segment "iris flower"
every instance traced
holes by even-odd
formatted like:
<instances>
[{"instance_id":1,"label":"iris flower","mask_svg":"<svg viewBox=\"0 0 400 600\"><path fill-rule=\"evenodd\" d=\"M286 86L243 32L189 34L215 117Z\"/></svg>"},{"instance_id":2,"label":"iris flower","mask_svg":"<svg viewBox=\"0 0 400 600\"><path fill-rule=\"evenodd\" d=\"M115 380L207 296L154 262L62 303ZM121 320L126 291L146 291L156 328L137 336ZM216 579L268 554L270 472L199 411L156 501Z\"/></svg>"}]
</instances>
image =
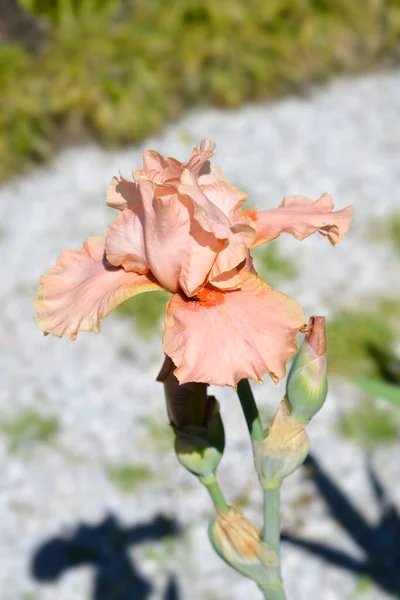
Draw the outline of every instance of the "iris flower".
<instances>
[{"instance_id":1,"label":"iris flower","mask_svg":"<svg viewBox=\"0 0 400 600\"><path fill-rule=\"evenodd\" d=\"M143 169L133 171L134 182L119 175L113 178L107 192L107 205L122 211L109 227L105 237L89 237L80 250L65 250L41 280L37 299L33 302L37 313L36 323L44 333L75 340L79 331L100 332L100 321L120 303L137 294L154 290L167 290L172 294L165 311L164 351L176 366L175 374L180 383L199 382L236 388L238 381L247 376L259 382L267 372L276 383L284 376L287 362L297 350L296 334L306 328L306 318L300 305L285 294L274 290L258 277L252 265L250 250L273 239L286 232L301 240L318 231L335 246L348 230L353 209L349 207L333 213L333 199L326 193L315 201L302 196L287 196L278 208L259 212L254 209L241 210L247 195L230 183L222 171L208 160L215 154L215 143L204 139L193 151L188 161L183 163L153 151L143 152Z\"/></svg>"}]
</instances>

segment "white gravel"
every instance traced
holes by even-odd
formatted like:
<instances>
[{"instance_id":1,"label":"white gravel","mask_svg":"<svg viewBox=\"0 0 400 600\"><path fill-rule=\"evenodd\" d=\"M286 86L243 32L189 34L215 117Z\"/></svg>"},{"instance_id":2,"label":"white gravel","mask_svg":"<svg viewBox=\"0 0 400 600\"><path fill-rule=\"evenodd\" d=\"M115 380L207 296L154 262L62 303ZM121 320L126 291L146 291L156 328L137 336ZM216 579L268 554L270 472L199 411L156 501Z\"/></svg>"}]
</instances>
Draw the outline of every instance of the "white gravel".
<instances>
[{"instance_id":1,"label":"white gravel","mask_svg":"<svg viewBox=\"0 0 400 600\"><path fill-rule=\"evenodd\" d=\"M27 456L9 454L5 436L0 436L0 600L91 600L94 570L89 566L69 571L54 583L37 583L30 573L30 561L39 544L74 530L81 522L94 526L112 511L123 528L149 521L159 512L177 519L185 528L184 540L167 548L159 541L136 547L131 551L140 573L151 581L155 591L148 598L162 598L169 573L177 574L182 600L235 600L260 597L253 583L236 575L215 556L208 543L206 529L211 513L209 500L195 479L179 467L163 433L167 426L161 386L154 381L163 358L160 339L146 343L134 337L130 325L112 315L104 321L101 335L81 334L77 342L43 337L34 324L31 303L39 277L65 247L79 248L87 235L102 234L113 215L104 202L107 181L119 170L126 175L141 164L141 150L152 147L168 155L185 158L193 145L206 136L217 142L217 162L234 182L248 192L252 204L265 208L277 206L285 195L298 193L315 197L328 190L340 208L353 203L356 210L352 231L336 250L318 235L300 243L288 236L280 238L282 251L295 259L300 275L279 287L301 302L307 314L329 314L340 306L363 307L370 296L383 293L397 296L400 290L400 266L390 245L370 243L367 236L375 220L400 208L400 71L339 80L305 98L290 98L271 105L250 105L232 112L213 110L193 112L141 146L111 153L94 146L66 150L48 167L0 188L2 275L0 279L1 382L0 419L6 419L29 407L57 416L62 428L55 444L31 447ZM342 411L357 398L352 388L333 383L327 404L309 428L315 457L371 523L379 517L367 475L361 450L339 437L334 425ZM302 470L284 484L282 517L285 528L299 536L328 544L360 558L361 551L335 523ZM221 482L229 500L248 495L247 515L260 523L261 499L253 471L247 434L234 393L227 389L214 391L221 401L228 442L220 470ZM283 545L283 569L289 600L350 600L358 597L358 578L292 547ZM132 461L149 466L154 475L133 494L123 494L109 481L105 465ZM400 444L378 450L372 457L389 495L400 510ZM260 404L276 405L285 388L268 383L255 389ZM363 595L364 600L383 600L390 597L371 585ZM121 358L122 348L131 347L133 359Z\"/></svg>"}]
</instances>

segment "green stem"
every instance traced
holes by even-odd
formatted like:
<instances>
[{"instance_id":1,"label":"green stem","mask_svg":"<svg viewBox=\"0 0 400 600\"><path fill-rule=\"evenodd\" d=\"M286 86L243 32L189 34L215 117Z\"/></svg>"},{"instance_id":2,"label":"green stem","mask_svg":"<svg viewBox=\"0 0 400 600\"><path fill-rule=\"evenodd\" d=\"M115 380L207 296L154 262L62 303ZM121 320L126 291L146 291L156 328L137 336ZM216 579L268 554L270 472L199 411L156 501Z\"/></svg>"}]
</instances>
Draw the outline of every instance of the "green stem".
<instances>
[{"instance_id":1,"label":"green stem","mask_svg":"<svg viewBox=\"0 0 400 600\"><path fill-rule=\"evenodd\" d=\"M280 561L280 486L278 487L264 489L264 542L274 551Z\"/></svg>"},{"instance_id":2,"label":"green stem","mask_svg":"<svg viewBox=\"0 0 400 600\"><path fill-rule=\"evenodd\" d=\"M279 586L279 587L267 589L260 588L266 600L286 600L286 596L282 585Z\"/></svg>"},{"instance_id":3,"label":"green stem","mask_svg":"<svg viewBox=\"0 0 400 600\"><path fill-rule=\"evenodd\" d=\"M279 562L279 571L280 569L280 485L272 488L264 488L264 542L273 550L277 557ZM267 600L286 600L286 597L281 579L277 586L262 589L264 596Z\"/></svg>"},{"instance_id":4,"label":"green stem","mask_svg":"<svg viewBox=\"0 0 400 600\"><path fill-rule=\"evenodd\" d=\"M226 512L230 509L229 508L226 502L221 489L214 475L210 475L212 476L202 478L202 477L199 478L201 482L205 485L216 508Z\"/></svg>"},{"instance_id":5,"label":"green stem","mask_svg":"<svg viewBox=\"0 0 400 600\"><path fill-rule=\"evenodd\" d=\"M252 439L258 441L263 441L265 437L262 424L249 382L247 379L242 379L238 384L237 391L247 424Z\"/></svg>"}]
</instances>

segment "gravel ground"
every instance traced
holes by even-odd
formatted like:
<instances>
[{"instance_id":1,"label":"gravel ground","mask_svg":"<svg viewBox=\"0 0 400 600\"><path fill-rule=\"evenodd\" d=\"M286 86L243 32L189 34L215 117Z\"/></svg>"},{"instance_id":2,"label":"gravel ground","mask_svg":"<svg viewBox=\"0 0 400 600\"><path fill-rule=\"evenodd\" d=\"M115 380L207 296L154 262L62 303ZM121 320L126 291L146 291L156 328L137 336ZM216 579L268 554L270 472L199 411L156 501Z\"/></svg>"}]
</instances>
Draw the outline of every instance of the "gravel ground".
<instances>
[{"instance_id":1,"label":"gravel ground","mask_svg":"<svg viewBox=\"0 0 400 600\"><path fill-rule=\"evenodd\" d=\"M300 300L307 314L330 314L340 306L361 306L369 296L379 292L397 296L400 290L399 264L389 245L368 242L368 233L375 219L399 209L400 165L400 71L339 80L305 98L289 98L272 105L250 105L232 112L213 110L193 112L141 146L110 153L94 146L66 150L47 168L0 188L2 275L0 282L0 329L2 338L0 416L5 421L29 407L57 418L61 431L51 443L29 445L23 453L10 453L5 435L0 435L0 600L118 600L135 598L197 600L235 600L260 597L253 583L237 576L214 555L207 540L206 527L211 514L210 501L195 479L179 467L171 450L161 388L154 380L163 358L160 339L146 343L134 337L130 325L113 315L104 320L101 335L81 334L77 343L42 336L34 324L31 300L39 277L65 247L80 248L85 236L103 233L113 213L104 206L106 184L118 170L125 174L140 165L142 149L150 147L183 159L198 140L207 137L217 141L217 161L235 183L247 191L254 206L275 207L285 195L298 193L315 197L329 190L340 208L352 203L356 210L352 231L336 250L318 235L300 243L288 236L280 239L282 251L295 259L300 274L279 288ZM361 450L337 435L336 420L356 399L356 391L342 383L333 381L326 406L309 427L313 455L370 524L378 523L379 511ZM353 600L382 600L392 597L346 570L332 566L286 543L283 547L283 572L290 600ZM332 518L304 468L284 483L282 518L284 528L292 534L342 550L359 559L364 554ZM229 442L220 469L221 482L228 498L246 503L245 513L260 523L261 499L253 471L247 434L234 392L217 388L216 395L220 399ZM400 510L400 444L376 450L371 459L391 500ZM46 547L54 569L42 570L43 545L56 537L75 538L80 525L80 539L94 539L92 553L81 556L82 566L67 570L57 558L61 543ZM128 545L128 529L151 522L157 513L178 521L183 531L181 540L156 540ZM149 468L152 479L127 495L112 483L106 467L129 462ZM267 383L254 387L259 403L272 409L283 395L284 386ZM106 586L125 579L143 583L143 594L118 595ZM178 579L179 595L166 591L174 576ZM109 515L108 525L99 526Z\"/></svg>"}]
</instances>

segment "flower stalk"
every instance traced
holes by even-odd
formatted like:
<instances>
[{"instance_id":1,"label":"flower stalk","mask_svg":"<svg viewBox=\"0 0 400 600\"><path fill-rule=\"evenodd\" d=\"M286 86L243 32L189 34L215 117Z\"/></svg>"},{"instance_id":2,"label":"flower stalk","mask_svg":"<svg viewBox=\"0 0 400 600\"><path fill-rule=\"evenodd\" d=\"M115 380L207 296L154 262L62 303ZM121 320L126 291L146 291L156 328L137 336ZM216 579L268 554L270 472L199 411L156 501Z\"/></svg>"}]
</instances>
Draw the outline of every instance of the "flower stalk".
<instances>
[{"instance_id":1,"label":"flower stalk","mask_svg":"<svg viewBox=\"0 0 400 600\"><path fill-rule=\"evenodd\" d=\"M263 540L266 546L270 548L274 553L277 559L277 567L278 581L271 587L266 588L259 586L265 598L269 600L284 600L286 599L280 574L280 482L264 487L264 517ZM253 448L263 443L266 438L257 406L248 380L244 379L239 382L237 390L238 395L253 444Z\"/></svg>"},{"instance_id":2,"label":"flower stalk","mask_svg":"<svg viewBox=\"0 0 400 600\"><path fill-rule=\"evenodd\" d=\"M310 420L321 408L325 400L327 392L327 375L325 321L323 317L310 317L307 335L293 362L287 381L286 394L279 406L268 429L264 433L259 413L248 380L241 380L238 385L238 394L252 441L255 467L264 493L264 515L263 542L276 556L277 564L276 568L277 578L273 585L258 585L267 600L286 600L280 573L280 492L282 481L300 467L308 452L308 437L304 428Z\"/></svg>"},{"instance_id":3,"label":"flower stalk","mask_svg":"<svg viewBox=\"0 0 400 600\"><path fill-rule=\"evenodd\" d=\"M248 379L243 379L238 383L237 390L238 396L243 410L250 435L253 440L260 441L264 440L264 433L262 424L258 409L256 404L254 398Z\"/></svg>"},{"instance_id":4,"label":"flower stalk","mask_svg":"<svg viewBox=\"0 0 400 600\"><path fill-rule=\"evenodd\" d=\"M260 588L266 600L286 600L286 596L282 584L277 587L273 588Z\"/></svg>"},{"instance_id":5,"label":"flower stalk","mask_svg":"<svg viewBox=\"0 0 400 600\"><path fill-rule=\"evenodd\" d=\"M158 378L164 385L168 416L175 433L175 451L179 462L205 486L213 503L216 514L209 527L210 542L219 556L234 569L255 582L267 600L286 600L281 574L280 555L280 492L282 481L302 465L308 451L308 438L304 427L324 403L327 391L326 370L326 347L324 321L323 317L311 317L307 337L294 359L287 381L286 394L279 406L269 427L264 431L258 409L248 379L239 380L237 391L252 443L255 467L264 495L264 517L263 532L254 526L241 512L227 503L216 478L216 471L223 454L225 442L225 434L217 400L207 394L207 384L191 382L180 384L175 374L175 365L167 355Z\"/></svg>"},{"instance_id":6,"label":"flower stalk","mask_svg":"<svg viewBox=\"0 0 400 600\"><path fill-rule=\"evenodd\" d=\"M268 488L264 489L264 524L263 537L265 542L275 553L279 561L280 559L280 485L274 488Z\"/></svg>"},{"instance_id":7,"label":"flower stalk","mask_svg":"<svg viewBox=\"0 0 400 600\"><path fill-rule=\"evenodd\" d=\"M207 477L199 477L199 479L206 488L211 498L216 509L225 512L229 511L228 503L227 504L221 489L216 479L215 475L211 475Z\"/></svg>"}]
</instances>

